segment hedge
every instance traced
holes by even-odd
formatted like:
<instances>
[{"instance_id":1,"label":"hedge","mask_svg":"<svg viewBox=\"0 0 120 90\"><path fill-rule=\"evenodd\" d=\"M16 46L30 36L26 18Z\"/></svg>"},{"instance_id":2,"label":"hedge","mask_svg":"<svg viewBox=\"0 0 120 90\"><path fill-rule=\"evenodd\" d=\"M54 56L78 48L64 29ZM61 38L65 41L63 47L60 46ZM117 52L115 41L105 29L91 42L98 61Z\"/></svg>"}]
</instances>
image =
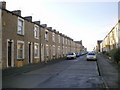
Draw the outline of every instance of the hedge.
<instances>
[{"instance_id":1,"label":"hedge","mask_svg":"<svg viewBox=\"0 0 120 90\"><path fill-rule=\"evenodd\" d=\"M116 48L109 51L109 56L117 63L119 63L120 61L120 48Z\"/></svg>"}]
</instances>

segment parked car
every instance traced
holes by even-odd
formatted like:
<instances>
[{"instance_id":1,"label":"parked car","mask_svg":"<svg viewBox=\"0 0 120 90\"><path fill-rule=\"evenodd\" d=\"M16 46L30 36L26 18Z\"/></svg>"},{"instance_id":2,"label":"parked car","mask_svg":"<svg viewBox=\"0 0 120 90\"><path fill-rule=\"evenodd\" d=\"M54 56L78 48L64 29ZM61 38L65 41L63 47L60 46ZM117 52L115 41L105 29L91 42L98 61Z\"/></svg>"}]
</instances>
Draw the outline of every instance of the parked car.
<instances>
[{"instance_id":1,"label":"parked car","mask_svg":"<svg viewBox=\"0 0 120 90\"><path fill-rule=\"evenodd\" d=\"M84 55L81 53L83 52L78 53L80 54L80 56Z\"/></svg>"},{"instance_id":2,"label":"parked car","mask_svg":"<svg viewBox=\"0 0 120 90\"><path fill-rule=\"evenodd\" d=\"M67 59L75 59L76 58L76 54L74 53L68 53L67 57L66 55Z\"/></svg>"},{"instance_id":3,"label":"parked car","mask_svg":"<svg viewBox=\"0 0 120 90\"><path fill-rule=\"evenodd\" d=\"M76 57L79 57L80 56L80 52L77 52L76 55Z\"/></svg>"},{"instance_id":4,"label":"parked car","mask_svg":"<svg viewBox=\"0 0 120 90\"><path fill-rule=\"evenodd\" d=\"M92 52L89 52L86 57L87 57L87 60L97 60L96 54Z\"/></svg>"}]
</instances>

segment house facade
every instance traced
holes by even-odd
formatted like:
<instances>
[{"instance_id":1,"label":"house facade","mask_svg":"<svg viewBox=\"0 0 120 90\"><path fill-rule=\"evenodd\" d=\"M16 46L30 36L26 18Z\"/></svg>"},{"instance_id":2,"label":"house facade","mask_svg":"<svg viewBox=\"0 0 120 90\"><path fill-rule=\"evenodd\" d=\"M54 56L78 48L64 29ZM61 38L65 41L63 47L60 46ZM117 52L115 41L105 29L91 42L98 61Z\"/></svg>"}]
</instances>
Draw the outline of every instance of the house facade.
<instances>
[{"instance_id":1,"label":"house facade","mask_svg":"<svg viewBox=\"0 0 120 90\"><path fill-rule=\"evenodd\" d=\"M118 20L118 22L111 30L106 36L100 44L100 52L105 52L103 51L107 52L115 48L116 48L120 47L120 20Z\"/></svg>"},{"instance_id":2,"label":"house facade","mask_svg":"<svg viewBox=\"0 0 120 90\"><path fill-rule=\"evenodd\" d=\"M56 59L64 57L70 52L78 52L82 50L83 49L81 44L74 41L69 37L61 33L60 33L51 27L48 27L47 24L41 24L40 21L32 21L32 16L28 16L24 17L21 16L21 12L20 10L12 11L8 11L6 8L6 2L0 2L0 62L2 62L2 68L16 67L20 67L24 65L32 63L47 62L47 61Z\"/></svg>"}]
</instances>

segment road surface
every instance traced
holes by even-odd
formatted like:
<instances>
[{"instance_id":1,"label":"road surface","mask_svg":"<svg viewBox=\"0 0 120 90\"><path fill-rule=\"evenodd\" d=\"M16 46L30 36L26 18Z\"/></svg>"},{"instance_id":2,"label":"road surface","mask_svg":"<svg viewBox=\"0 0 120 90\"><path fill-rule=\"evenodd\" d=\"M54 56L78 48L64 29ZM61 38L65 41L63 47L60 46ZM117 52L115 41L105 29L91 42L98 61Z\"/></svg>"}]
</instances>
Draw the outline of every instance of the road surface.
<instances>
[{"instance_id":1,"label":"road surface","mask_svg":"<svg viewBox=\"0 0 120 90\"><path fill-rule=\"evenodd\" d=\"M46 66L36 70L21 74L11 78L7 78L3 80L3 88L105 88L105 87L104 83L99 75L98 69L96 61L86 61L86 55L82 56L81 56L73 60L67 60L53 64Z\"/></svg>"}]
</instances>

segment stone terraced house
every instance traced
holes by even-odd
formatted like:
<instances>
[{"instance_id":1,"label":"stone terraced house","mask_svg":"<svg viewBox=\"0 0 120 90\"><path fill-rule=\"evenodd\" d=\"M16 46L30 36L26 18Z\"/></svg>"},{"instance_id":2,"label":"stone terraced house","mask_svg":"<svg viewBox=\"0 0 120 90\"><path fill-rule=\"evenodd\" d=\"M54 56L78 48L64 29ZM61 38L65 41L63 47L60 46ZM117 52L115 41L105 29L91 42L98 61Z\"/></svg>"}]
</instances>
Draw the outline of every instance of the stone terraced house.
<instances>
[{"instance_id":1,"label":"stone terraced house","mask_svg":"<svg viewBox=\"0 0 120 90\"><path fill-rule=\"evenodd\" d=\"M74 41L69 37L61 33L60 33L51 27L47 27L47 24L40 24L40 21L32 21L32 16L28 16L24 17L21 16L21 12L20 10L10 11L6 9L6 2L2 1L4 2L0 2L0 61L2 64L2 68L16 67L20 67L27 64L31 63L35 63L46 62L50 60L52 60L65 57L69 52L79 52L84 49L82 48L82 44L79 43Z\"/></svg>"}]
</instances>

